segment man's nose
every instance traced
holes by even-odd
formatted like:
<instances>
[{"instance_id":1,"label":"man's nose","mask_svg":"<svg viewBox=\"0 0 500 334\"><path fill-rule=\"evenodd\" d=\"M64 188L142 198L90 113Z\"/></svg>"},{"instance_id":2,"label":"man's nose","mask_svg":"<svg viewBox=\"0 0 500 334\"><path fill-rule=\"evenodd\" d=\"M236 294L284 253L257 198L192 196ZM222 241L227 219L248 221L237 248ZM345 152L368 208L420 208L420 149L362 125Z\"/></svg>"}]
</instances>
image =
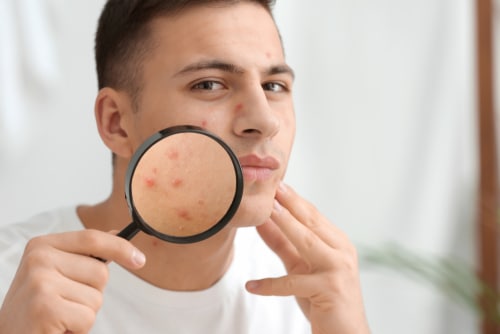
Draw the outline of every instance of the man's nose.
<instances>
[{"instance_id":1,"label":"man's nose","mask_svg":"<svg viewBox=\"0 0 500 334\"><path fill-rule=\"evenodd\" d=\"M272 138L278 133L280 126L280 121L278 116L271 106L263 88L260 86L257 88L249 89L240 95L240 99L236 99L236 103L234 107L234 111L235 115L233 128L236 135L240 136L251 137L256 139L263 138Z\"/></svg>"}]
</instances>

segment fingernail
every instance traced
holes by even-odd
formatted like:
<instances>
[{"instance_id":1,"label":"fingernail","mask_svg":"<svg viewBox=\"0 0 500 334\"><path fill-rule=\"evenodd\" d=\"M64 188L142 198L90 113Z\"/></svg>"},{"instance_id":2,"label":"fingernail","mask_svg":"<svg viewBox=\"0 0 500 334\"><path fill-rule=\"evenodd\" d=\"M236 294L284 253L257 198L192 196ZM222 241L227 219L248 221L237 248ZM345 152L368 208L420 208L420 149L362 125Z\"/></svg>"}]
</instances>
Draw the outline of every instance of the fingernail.
<instances>
[{"instance_id":1,"label":"fingernail","mask_svg":"<svg viewBox=\"0 0 500 334\"><path fill-rule=\"evenodd\" d=\"M136 249L134 249L132 255L132 260L134 264L138 266L142 266L145 264L146 260L146 258L144 254L138 250Z\"/></svg>"},{"instance_id":2,"label":"fingernail","mask_svg":"<svg viewBox=\"0 0 500 334\"><path fill-rule=\"evenodd\" d=\"M282 207L280 203L275 199L274 202L274 208L277 212L281 212L282 211Z\"/></svg>"},{"instance_id":3,"label":"fingernail","mask_svg":"<svg viewBox=\"0 0 500 334\"><path fill-rule=\"evenodd\" d=\"M255 291L259 288L260 284L260 282L258 281L248 281L246 285L247 289L250 291Z\"/></svg>"},{"instance_id":4,"label":"fingernail","mask_svg":"<svg viewBox=\"0 0 500 334\"><path fill-rule=\"evenodd\" d=\"M287 188L284 182L282 180L279 185L279 190L284 193L286 193L287 192Z\"/></svg>"}]
</instances>

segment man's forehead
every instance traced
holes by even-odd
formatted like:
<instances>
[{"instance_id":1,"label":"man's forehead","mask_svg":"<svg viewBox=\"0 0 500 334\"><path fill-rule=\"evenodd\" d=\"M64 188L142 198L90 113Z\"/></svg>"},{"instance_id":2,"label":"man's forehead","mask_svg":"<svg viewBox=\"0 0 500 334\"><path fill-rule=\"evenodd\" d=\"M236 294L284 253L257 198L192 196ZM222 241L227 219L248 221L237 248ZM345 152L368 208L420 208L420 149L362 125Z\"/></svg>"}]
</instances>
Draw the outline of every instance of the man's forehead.
<instances>
[{"instance_id":1,"label":"man's forehead","mask_svg":"<svg viewBox=\"0 0 500 334\"><path fill-rule=\"evenodd\" d=\"M259 21L253 21L256 30L264 21L269 20L277 31L273 15L262 5L252 1L241 1L237 2L227 2L203 4L192 4L172 13L159 15L150 21L149 25L155 30L165 29L171 26L177 29L176 23L186 23L186 21L191 21L188 27L196 25L212 17L218 17L220 20L213 20L212 23L219 23L226 21L239 21L243 14L252 13L249 15L259 16ZM177 30L176 32L181 32Z\"/></svg>"},{"instance_id":2,"label":"man's forehead","mask_svg":"<svg viewBox=\"0 0 500 334\"><path fill-rule=\"evenodd\" d=\"M189 54L198 53L207 57L220 58L227 55L226 51L234 53L239 56L244 57L243 49L238 51L238 47L247 48L247 52L261 50L275 63L284 62L284 52L281 37L273 18L262 6L250 3L244 3L220 8L194 6L191 11L186 11L175 16L159 17L151 22L150 37L154 46L160 50L160 55L188 52ZM252 49L248 50L248 45L252 45Z\"/></svg>"}]
</instances>

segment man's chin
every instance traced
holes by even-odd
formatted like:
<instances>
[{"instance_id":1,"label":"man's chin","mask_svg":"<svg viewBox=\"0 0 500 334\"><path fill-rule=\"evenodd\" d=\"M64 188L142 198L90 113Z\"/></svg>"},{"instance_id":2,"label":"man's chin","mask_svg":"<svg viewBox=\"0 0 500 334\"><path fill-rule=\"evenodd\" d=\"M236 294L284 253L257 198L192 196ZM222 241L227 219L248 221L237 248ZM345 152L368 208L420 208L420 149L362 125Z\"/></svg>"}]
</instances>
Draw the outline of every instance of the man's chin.
<instances>
[{"instance_id":1,"label":"man's chin","mask_svg":"<svg viewBox=\"0 0 500 334\"><path fill-rule=\"evenodd\" d=\"M230 223L231 226L236 227L241 227L258 226L264 224L269 218L272 212L273 206L273 200L269 200L255 201L247 201L243 200L240 205L237 212L235 214Z\"/></svg>"}]
</instances>

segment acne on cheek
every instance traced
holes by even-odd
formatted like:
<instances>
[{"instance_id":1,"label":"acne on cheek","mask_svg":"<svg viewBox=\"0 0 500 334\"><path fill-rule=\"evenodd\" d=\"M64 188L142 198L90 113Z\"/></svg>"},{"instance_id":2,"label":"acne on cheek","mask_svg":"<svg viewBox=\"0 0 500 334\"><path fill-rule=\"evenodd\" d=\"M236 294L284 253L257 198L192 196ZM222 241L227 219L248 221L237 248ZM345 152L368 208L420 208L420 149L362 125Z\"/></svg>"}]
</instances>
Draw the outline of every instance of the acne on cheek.
<instances>
[{"instance_id":1,"label":"acne on cheek","mask_svg":"<svg viewBox=\"0 0 500 334\"><path fill-rule=\"evenodd\" d=\"M150 188L154 187L156 183L156 179L155 177L157 174L157 169L155 166L151 171L152 175L150 176L145 176L144 179L144 183L146 186L146 187Z\"/></svg>"},{"instance_id":2,"label":"acne on cheek","mask_svg":"<svg viewBox=\"0 0 500 334\"><path fill-rule=\"evenodd\" d=\"M179 156L179 152L177 150L173 149L170 149L166 151L166 156L171 160L178 160Z\"/></svg>"},{"instance_id":3,"label":"acne on cheek","mask_svg":"<svg viewBox=\"0 0 500 334\"><path fill-rule=\"evenodd\" d=\"M171 183L174 188L178 188L183 184L183 180L180 178L176 178L172 179Z\"/></svg>"},{"instance_id":4,"label":"acne on cheek","mask_svg":"<svg viewBox=\"0 0 500 334\"><path fill-rule=\"evenodd\" d=\"M156 180L154 176L145 176L144 179L144 183L147 188L151 188L155 186L156 184ZM173 188L179 188L183 185L184 181L183 179L179 178L174 178L171 180L171 184Z\"/></svg>"},{"instance_id":5,"label":"acne on cheek","mask_svg":"<svg viewBox=\"0 0 500 334\"><path fill-rule=\"evenodd\" d=\"M192 218L188 210L184 209L177 209L176 212L178 217L182 219L190 221Z\"/></svg>"},{"instance_id":6,"label":"acne on cheek","mask_svg":"<svg viewBox=\"0 0 500 334\"><path fill-rule=\"evenodd\" d=\"M237 112L239 112L241 109L242 111L243 105L242 103L238 103L235 107L234 111Z\"/></svg>"},{"instance_id":7,"label":"acne on cheek","mask_svg":"<svg viewBox=\"0 0 500 334\"><path fill-rule=\"evenodd\" d=\"M151 188L156 184L154 183L156 183L154 178L149 176L147 176L144 178L144 182L146 186L146 187Z\"/></svg>"}]
</instances>

